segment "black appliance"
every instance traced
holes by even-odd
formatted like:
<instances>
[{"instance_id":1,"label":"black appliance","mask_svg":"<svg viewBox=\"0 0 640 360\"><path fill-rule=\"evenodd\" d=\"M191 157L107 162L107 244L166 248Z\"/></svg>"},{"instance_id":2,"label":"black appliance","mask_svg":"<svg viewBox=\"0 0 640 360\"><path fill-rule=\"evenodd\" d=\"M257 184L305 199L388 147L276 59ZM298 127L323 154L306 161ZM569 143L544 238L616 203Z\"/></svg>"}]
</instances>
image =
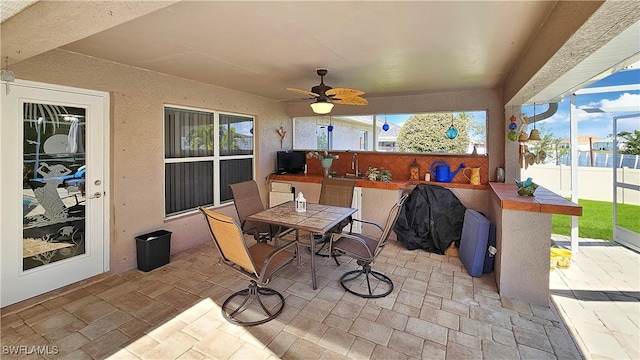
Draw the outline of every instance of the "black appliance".
<instances>
[{"instance_id":1,"label":"black appliance","mask_svg":"<svg viewBox=\"0 0 640 360\"><path fill-rule=\"evenodd\" d=\"M295 151L292 150L288 151L277 151L276 158L276 173L289 173L293 174L300 173L304 172L306 163L306 153L303 151Z\"/></svg>"}]
</instances>

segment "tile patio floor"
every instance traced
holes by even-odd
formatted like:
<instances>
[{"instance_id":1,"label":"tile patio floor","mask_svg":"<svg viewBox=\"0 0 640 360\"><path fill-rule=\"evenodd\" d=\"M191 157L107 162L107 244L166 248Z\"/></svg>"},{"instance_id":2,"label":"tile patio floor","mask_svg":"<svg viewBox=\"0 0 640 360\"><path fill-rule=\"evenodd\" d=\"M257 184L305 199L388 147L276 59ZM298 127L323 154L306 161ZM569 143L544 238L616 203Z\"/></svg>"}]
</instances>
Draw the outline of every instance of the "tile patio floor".
<instances>
[{"instance_id":1,"label":"tile patio floor","mask_svg":"<svg viewBox=\"0 0 640 360\"><path fill-rule=\"evenodd\" d=\"M468 276L458 258L407 250L393 240L379 257L373 268L391 276L396 286L392 294L382 299L363 299L346 293L337 281L343 272L356 267L352 264L337 266L327 258L317 258L318 286L316 291L311 290L307 251L302 252L303 265L294 266L274 278L271 285L286 297L285 311L275 320L260 326L243 328L231 325L222 318L219 306L231 292L246 286L247 282L225 266L218 263L218 255L211 241L172 256L170 264L148 273L132 270L51 298L20 311L12 312L13 306L3 309L1 340L4 353L12 346L50 346L42 349L60 353L46 356L21 354L17 357L3 354L2 358L55 359L335 359L345 358L366 359L574 359L581 357L569 334L553 308L539 307L499 296L492 273L476 279Z\"/></svg>"},{"instance_id":2,"label":"tile patio floor","mask_svg":"<svg viewBox=\"0 0 640 360\"><path fill-rule=\"evenodd\" d=\"M550 281L551 297L565 323L571 332L583 356L588 359L640 359L640 254L613 242L589 239L581 239L578 254L572 256L572 263L568 269L557 269L551 273ZM570 238L554 235L554 240L563 247L570 248Z\"/></svg>"}]
</instances>

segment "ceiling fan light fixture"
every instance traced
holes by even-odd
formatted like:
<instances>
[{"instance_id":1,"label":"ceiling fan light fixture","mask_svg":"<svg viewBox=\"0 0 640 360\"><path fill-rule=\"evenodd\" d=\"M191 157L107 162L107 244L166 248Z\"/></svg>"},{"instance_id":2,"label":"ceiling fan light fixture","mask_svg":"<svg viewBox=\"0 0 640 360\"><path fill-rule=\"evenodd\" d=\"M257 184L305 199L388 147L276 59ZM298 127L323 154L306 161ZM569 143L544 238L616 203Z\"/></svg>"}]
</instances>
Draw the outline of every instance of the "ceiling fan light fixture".
<instances>
[{"instance_id":1,"label":"ceiling fan light fixture","mask_svg":"<svg viewBox=\"0 0 640 360\"><path fill-rule=\"evenodd\" d=\"M335 88L325 85L323 79L329 70L322 68L316 69L317 75L321 77L320 84L311 88L311 91L293 88L287 88L287 90L309 96L316 101L310 105L314 113L319 114L328 114L332 109L335 103L345 105L367 105L368 101L360 96L365 94L365 92L360 90L345 88Z\"/></svg>"},{"instance_id":2,"label":"ceiling fan light fixture","mask_svg":"<svg viewBox=\"0 0 640 360\"><path fill-rule=\"evenodd\" d=\"M319 101L315 102L310 105L314 113L319 114L328 114L332 109L334 105L331 103L322 101Z\"/></svg>"}]
</instances>

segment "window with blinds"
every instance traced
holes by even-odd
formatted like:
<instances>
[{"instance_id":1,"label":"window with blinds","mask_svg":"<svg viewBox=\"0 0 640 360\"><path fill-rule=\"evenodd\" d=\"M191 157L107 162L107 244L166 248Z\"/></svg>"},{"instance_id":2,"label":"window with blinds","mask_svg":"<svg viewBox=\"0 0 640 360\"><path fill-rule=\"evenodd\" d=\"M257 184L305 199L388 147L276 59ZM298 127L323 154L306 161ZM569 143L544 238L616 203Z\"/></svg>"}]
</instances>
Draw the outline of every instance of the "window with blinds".
<instances>
[{"instance_id":1,"label":"window with blinds","mask_svg":"<svg viewBox=\"0 0 640 360\"><path fill-rule=\"evenodd\" d=\"M253 141L253 132L254 118L250 116L174 107L165 107L164 123L165 131L164 141L165 147L165 214L169 216L191 211L200 206L215 206L233 200L229 185L235 183L253 179L254 166Z\"/></svg>"}]
</instances>

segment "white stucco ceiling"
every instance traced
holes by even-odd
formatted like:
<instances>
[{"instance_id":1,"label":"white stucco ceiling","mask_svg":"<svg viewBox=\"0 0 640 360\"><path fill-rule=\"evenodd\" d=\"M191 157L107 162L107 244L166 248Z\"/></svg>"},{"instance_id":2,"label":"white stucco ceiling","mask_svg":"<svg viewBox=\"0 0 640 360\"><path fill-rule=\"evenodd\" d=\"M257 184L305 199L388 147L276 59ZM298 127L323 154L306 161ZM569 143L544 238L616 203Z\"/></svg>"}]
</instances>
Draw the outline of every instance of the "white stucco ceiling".
<instances>
[{"instance_id":1,"label":"white stucco ceiling","mask_svg":"<svg viewBox=\"0 0 640 360\"><path fill-rule=\"evenodd\" d=\"M365 97L503 87L519 66L525 66L532 49L545 46L548 35L541 30L560 4L554 1L414 1L410 2L332 1L313 2L305 1L202 1L130 2L123 1L65 2L40 1L16 16L2 23L2 49L11 62L57 47L86 55L279 100L301 98L285 88L290 87L308 90L320 81L314 70L321 67L330 69L324 81L328 86L357 88L366 92ZM531 91L523 88L529 86L539 93L554 82L557 89L574 87L623 59L595 62L600 68L571 77L566 66L575 47L588 49L573 57L581 61L608 40L606 35L585 44L576 43L544 65L542 75L536 74L520 89L508 89L516 99L530 100ZM623 32L615 25L624 26L639 15L620 4L635 2L611 1L601 7L611 9L591 22L592 28L575 33L582 36ZM562 5L576 8L569 10L579 16L580 5ZM557 80L563 75L568 80L560 85ZM559 22L572 23L570 17Z\"/></svg>"}]
</instances>

